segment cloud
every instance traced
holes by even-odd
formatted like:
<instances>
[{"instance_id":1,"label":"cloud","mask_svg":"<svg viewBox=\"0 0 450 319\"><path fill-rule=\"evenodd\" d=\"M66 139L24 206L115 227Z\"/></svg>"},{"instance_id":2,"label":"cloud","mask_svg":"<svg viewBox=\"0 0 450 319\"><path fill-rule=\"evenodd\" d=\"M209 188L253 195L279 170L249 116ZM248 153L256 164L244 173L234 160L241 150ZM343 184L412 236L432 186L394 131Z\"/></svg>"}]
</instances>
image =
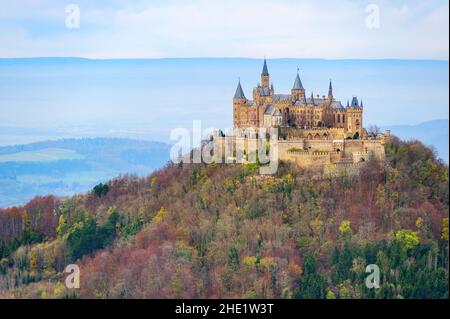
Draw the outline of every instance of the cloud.
<instances>
[{"instance_id":1,"label":"cloud","mask_svg":"<svg viewBox=\"0 0 450 319\"><path fill-rule=\"evenodd\" d=\"M338 1L248 0L208 1L204 0L166 1L108 1L107 5L100 1L74 1L81 8L81 28L76 30L64 28L65 12L63 2L53 0L10 2L2 1L5 10L1 10L0 57L23 56L75 56L97 58L189 57L220 56L260 57L266 55L272 58L282 57L361 58L417 58L448 59L448 4L445 0L413 1L373 1L380 9L380 29L369 29L365 26L367 1ZM48 24L44 32L35 25L40 22Z\"/></svg>"}]
</instances>

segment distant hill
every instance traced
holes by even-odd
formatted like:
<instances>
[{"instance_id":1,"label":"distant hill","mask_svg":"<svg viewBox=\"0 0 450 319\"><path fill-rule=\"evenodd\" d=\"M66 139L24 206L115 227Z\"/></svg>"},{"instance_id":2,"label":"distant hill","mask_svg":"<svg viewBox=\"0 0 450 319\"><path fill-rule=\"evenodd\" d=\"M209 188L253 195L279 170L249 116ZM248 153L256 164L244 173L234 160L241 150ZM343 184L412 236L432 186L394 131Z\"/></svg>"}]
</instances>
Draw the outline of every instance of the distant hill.
<instances>
[{"instance_id":1,"label":"distant hill","mask_svg":"<svg viewBox=\"0 0 450 319\"><path fill-rule=\"evenodd\" d=\"M23 145L0 147L0 207L4 207L23 203L37 195L54 194L58 196L65 196L86 191L98 183L126 173L142 176L147 175L157 168L161 167L168 161L170 145L164 143L115 138L111 139L103 138L95 138L91 139L65 139L54 141L47 141Z\"/></svg>"},{"instance_id":2,"label":"distant hill","mask_svg":"<svg viewBox=\"0 0 450 319\"><path fill-rule=\"evenodd\" d=\"M449 119L440 119L438 120L429 121L414 125L399 125L382 127L383 130L387 129L391 129L392 134L396 135L403 140L408 140L417 139L427 145L435 148L437 152L437 155L448 163L449 161Z\"/></svg>"}]
</instances>

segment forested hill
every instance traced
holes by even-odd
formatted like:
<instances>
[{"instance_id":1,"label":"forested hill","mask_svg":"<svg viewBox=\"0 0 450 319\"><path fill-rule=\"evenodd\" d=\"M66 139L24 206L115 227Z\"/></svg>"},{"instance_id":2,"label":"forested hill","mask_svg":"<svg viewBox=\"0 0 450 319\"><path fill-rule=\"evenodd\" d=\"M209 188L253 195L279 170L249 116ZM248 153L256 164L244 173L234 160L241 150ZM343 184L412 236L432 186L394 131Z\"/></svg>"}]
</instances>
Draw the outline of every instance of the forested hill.
<instances>
[{"instance_id":1,"label":"forested hill","mask_svg":"<svg viewBox=\"0 0 450 319\"><path fill-rule=\"evenodd\" d=\"M73 197L62 202L51 196L36 198L24 206L0 210L0 297L73 298L397 298L448 298L448 166L437 160L432 151L418 142L402 142L395 138L386 145L387 163L368 161L363 171L357 176L340 175L311 178L311 173L282 162L276 176L260 176L257 165L169 165L145 178L121 177L100 185L85 195ZM81 271L81 288L77 290L65 289L63 269L70 263L79 264ZM367 264L377 264L381 272L381 289L370 289L365 286Z\"/></svg>"}]
</instances>

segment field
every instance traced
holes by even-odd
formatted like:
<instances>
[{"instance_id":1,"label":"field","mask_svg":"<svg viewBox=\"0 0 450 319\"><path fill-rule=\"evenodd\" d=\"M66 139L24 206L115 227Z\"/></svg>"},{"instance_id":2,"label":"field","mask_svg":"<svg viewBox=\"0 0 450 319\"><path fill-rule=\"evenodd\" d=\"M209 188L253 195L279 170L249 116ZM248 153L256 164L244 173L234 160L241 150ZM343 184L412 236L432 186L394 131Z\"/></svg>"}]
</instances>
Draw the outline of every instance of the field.
<instances>
[{"instance_id":1,"label":"field","mask_svg":"<svg viewBox=\"0 0 450 319\"><path fill-rule=\"evenodd\" d=\"M9 154L0 155L0 163L11 162L49 162L63 160L79 160L85 157L73 150L67 149L51 148L39 150L31 151L27 151Z\"/></svg>"}]
</instances>

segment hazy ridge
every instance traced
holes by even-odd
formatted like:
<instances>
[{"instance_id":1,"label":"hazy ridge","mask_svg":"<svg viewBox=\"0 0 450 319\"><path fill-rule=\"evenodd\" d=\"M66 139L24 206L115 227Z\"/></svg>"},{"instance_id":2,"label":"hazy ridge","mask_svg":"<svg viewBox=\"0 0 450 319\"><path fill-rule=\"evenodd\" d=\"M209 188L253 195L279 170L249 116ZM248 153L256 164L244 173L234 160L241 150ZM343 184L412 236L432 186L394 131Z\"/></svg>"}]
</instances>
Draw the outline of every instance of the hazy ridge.
<instances>
[{"instance_id":1,"label":"hazy ridge","mask_svg":"<svg viewBox=\"0 0 450 319\"><path fill-rule=\"evenodd\" d=\"M38 195L53 194L59 196L66 196L86 191L98 183L112 178L122 174L136 174L142 176L147 175L154 170L163 166L169 160L169 145L158 142L139 141L130 139L112 139L96 138L94 139L67 139L12 146L0 147L0 207L21 204ZM15 154L23 158L19 161L2 161L2 158L11 154ZM53 160L38 161L28 158L36 153ZM66 153L70 155L78 155L72 159L65 157Z\"/></svg>"}]
</instances>

